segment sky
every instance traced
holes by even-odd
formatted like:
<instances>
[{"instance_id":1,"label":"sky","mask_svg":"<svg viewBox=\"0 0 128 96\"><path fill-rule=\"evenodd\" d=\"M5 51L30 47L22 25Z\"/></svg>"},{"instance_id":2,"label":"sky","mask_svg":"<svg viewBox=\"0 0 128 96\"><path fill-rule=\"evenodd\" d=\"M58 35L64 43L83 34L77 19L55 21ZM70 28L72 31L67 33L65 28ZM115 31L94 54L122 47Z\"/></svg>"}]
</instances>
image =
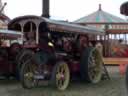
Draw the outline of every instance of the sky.
<instances>
[{"instance_id":1,"label":"sky","mask_svg":"<svg viewBox=\"0 0 128 96\"><path fill-rule=\"evenodd\" d=\"M100 3L102 6L102 10L110 13L111 14L115 15L124 19L126 19L126 17L120 14L120 5L128 0L50 0L50 15L52 19L58 19L72 21L76 20L84 16L86 16L93 12L97 11ZM3 4L5 2L7 2L7 6L6 6L4 11L6 15L12 19L19 16L28 15L35 15L40 16L42 13L42 0L2 0Z\"/></svg>"}]
</instances>

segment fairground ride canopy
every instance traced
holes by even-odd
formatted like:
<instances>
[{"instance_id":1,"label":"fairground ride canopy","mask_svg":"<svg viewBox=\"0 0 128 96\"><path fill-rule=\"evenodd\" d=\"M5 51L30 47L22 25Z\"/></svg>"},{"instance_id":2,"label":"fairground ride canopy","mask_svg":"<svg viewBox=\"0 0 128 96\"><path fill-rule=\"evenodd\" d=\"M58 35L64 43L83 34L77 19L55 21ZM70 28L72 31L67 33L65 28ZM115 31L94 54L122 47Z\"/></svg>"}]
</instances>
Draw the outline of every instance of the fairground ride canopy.
<instances>
[{"instance_id":1,"label":"fairground ride canopy","mask_svg":"<svg viewBox=\"0 0 128 96\"><path fill-rule=\"evenodd\" d=\"M98 28L104 29L107 33L117 34L128 33L128 22L125 20L119 17L113 15L109 13L102 10L101 5L100 3L99 5L99 9L95 12L91 14L90 14L87 16L85 16L73 22L76 23L84 25L92 25Z\"/></svg>"}]
</instances>

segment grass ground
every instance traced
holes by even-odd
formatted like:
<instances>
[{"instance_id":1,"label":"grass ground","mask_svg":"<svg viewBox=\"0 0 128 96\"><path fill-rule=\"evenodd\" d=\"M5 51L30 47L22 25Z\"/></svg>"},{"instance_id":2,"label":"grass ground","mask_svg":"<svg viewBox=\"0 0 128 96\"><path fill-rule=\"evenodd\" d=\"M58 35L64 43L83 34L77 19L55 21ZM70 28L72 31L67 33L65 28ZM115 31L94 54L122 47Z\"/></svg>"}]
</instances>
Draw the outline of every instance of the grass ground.
<instances>
[{"instance_id":1,"label":"grass ground","mask_svg":"<svg viewBox=\"0 0 128 96\"><path fill-rule=\"evenodd\" d=\"M107 67L108 70L111 78L111 80L102 80L100 83L96 84L90 84L82 82L71 82L67 90L61 92L49 86L40 87L29 90L23 89L21 85L17 82L12 80L13 81L6 81L4 80L0 81L0 96L127 96L126 93L125 85L124 76L120 75L118 68L119 67Z\"/></svg>"}]
</instances>

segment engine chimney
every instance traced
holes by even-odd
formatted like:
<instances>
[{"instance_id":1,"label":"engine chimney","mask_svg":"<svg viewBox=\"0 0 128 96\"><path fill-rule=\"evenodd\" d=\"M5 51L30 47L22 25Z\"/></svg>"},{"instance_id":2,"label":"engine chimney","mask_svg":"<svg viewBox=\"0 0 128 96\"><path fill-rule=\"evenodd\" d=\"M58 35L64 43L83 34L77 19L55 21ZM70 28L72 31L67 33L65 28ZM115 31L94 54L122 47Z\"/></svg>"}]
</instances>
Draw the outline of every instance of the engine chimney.
<instances>
[{"instance_id":1,"label":"engine chimney","mask_svg":"<svg viewBox=\"0 0 128 96\"><path fill-rule=\"evenodd\" d=\"M48 17L50 17L49 14L49 2L50 4L49 0L42 0L42 17L50 18Z\"/></svg>"}]
</instances>

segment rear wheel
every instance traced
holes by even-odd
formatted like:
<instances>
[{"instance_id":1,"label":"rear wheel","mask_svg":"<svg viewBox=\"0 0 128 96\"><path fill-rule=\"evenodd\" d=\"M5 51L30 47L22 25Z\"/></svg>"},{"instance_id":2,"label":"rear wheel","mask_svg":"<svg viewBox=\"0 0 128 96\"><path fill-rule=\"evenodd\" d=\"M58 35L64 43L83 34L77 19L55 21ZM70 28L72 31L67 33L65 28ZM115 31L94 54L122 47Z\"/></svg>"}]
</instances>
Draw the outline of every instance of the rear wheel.
<instances>
[{"instance_id":1,"label":"rear wheel","mask_svg":"<svg viewBox=\"0 0 128 96\"><path fill-rule=\"evenodd\" d=\"M59 90L64 90L68 87L70 79L70 73L68 65L64 62L59 62L54 66L51 79L53 81L51 81L53 86L57 88Z\"/></svg>"},{"instance_id":2,"label":"rear wheel","mask_svg":"<svg viewBox=\"0 0 128 96\"><path fill-rule=\"evenodd\" d=\"M80 67L81 69L80 73L81 73L82 78L87 80L88 81L92 83L97 83L101 80L102 74L102 56L98 49L90 47L89 47L85 49L82 56L81 61Z\"/></svg>"}]
</instances>

